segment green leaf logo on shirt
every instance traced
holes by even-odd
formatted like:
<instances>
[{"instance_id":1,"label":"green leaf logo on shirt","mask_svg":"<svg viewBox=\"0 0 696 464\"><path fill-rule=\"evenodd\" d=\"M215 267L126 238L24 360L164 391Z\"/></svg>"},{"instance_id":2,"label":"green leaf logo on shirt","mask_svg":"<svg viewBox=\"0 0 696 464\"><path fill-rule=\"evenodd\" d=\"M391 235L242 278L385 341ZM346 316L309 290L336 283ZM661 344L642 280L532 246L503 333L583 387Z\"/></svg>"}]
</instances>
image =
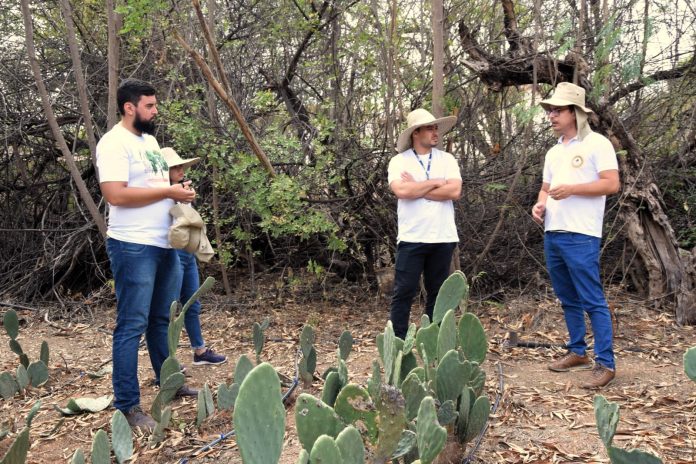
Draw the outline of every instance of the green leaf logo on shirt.
<instances>
[{"instance_id":1,"label":"green leaf logo on shirt","mask_svg":"<svg viewBox=\"0 0 696 464\"><path fill-rule=\"evenodd\" d=\"M149 150L145 152L145 156L150 164L151 168L154 173L163 173L168 172L169 167L164 158L159 151L149 151Z\"/></svg>"}]
</instances>

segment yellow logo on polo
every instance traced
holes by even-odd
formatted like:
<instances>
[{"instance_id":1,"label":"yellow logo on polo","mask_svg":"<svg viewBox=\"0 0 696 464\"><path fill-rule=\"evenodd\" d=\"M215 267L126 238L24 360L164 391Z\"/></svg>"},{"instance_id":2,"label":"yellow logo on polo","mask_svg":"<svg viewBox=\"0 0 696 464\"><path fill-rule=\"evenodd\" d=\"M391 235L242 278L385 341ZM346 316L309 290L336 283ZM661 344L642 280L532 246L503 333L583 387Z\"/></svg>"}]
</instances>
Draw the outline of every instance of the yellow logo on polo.
<instances>
[{"instance_id":1,"label":"yellow logo on polo","mask_svg":"<svg viewBox=\"0 0 696 464\"><path fill-rule=\"evenodd\" d=\"M580 168L584 163L584 159L583 159L582 155L574 155L571 161L572 166L576 168Z\"/></svg>"}]
</instances>

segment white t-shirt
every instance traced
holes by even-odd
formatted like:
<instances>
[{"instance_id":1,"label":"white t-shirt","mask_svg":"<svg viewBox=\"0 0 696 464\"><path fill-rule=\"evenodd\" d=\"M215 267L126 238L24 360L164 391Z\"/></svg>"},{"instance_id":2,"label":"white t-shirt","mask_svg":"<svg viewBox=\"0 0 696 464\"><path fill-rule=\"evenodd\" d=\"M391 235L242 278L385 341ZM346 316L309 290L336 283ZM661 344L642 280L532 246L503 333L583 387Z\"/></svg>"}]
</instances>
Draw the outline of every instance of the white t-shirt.
<instances>
[{"instance_id":1,"label":"white t-shirt","mask_svg":"<svg viewBox=\"0 0 696 464\"><path fill-rule=\"evenodd\" d=\"M559 143L548 151L545 158L542 182L550 184L550 189L557 185L590 183L599 179L599 172L610 170L618 170L617 156L611 143L605 136L592 132L581 141L574 137L566 146L559 138ZM555 200L549 196L546 203L545 222L545 231L559 230L580 233L601 238L605 201L605 196L578 196L574 195L562 200Z\"/></svg>"},{"instance_id":2,"label":"white t-shirt","mask_svg":"<svg viewBox=\"0 0 696 464\"><path fill-rule=\"evenodd\" d=\"M440 201L434 201L421 198L417 199L398 199L397 213L398 217L398 231L397 242L432 243L450 243L459 241L454 218L454 206L452 200ZM420 156L421 161L412 149L403 152L393 157L390 161L388 169L388 183L400 179L401 173L405 171L410 173L416 181L424 181L428 179L426 172L429 166L429 179L461 179L458 163L452 155L446 152L433 148L431 162L428 155Z\"/></svg>"},{"instance_id":3,"label":"white t-shirt","mask_svg":"<svg viewBox=\"0 0 696 464\"><path fill-rule=\"evenodd\" d=\"M168 166L160 152L160 148L155 138L149 134L137 135L126 129L119 123L101 138L96 149L97 163L101 182L127 182L129 187L153 188L166 188L170 186ZM141 207L110 206L107 235L117 240L166 248L170 248L167 236L171 220L169 211L175 202L170 199L166 199Z\"/></svg>"}]
</instances>

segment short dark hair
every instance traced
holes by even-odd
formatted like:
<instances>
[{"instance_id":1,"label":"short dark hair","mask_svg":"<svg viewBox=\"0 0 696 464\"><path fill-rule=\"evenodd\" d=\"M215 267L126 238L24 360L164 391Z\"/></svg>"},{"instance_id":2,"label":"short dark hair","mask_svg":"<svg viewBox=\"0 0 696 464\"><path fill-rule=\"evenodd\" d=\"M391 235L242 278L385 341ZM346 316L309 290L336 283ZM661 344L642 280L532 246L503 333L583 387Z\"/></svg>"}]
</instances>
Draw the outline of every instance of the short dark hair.
<instances>
[{"instance_id":1,"label":"short dark hair","mask_svg":"<svg viewBox=\"0 0 696 464\"><path fill-rule=\"evenodd\" d=\"M125 112L125 103L130 102L136 106L143 95L148 96L152 96L156 94L156 90L150 83L136 79L127 79L122 82L117 90L117 102L119 114L124 116Z\"/></svg>"}]
</instances>

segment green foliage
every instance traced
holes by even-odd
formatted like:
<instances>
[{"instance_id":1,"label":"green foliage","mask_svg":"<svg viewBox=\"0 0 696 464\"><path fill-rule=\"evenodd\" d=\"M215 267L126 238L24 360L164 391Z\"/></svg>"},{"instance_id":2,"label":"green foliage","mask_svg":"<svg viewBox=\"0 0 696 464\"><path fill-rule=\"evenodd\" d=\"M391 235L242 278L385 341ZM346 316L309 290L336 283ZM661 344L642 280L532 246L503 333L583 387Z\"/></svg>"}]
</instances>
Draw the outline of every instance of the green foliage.
<instances>
[{"instance_id":1,"label":"green foliage","mask_svg":"<svg viewBox=\"0 0 696 464\"><path fill-rule=\"evenodd\" d=\"M341 453L334 439L327 435L321 435L316 441L310 453L310 462L312 463L325 464L342 462Z\"/></svg>"},{"instance_id":2,"label":"green foliage","mask_svg":"<svg viewBox=\"0 0 696 464\"><path fill-rule=\"evenodd\" d=\"M33 387L38 387L44 384L48 381L48 370L46 365L41 361L36 361L28 366L27 371L30 383Z\"/></svg>"},{"instance_id":3,"label":"green foliage","mask_svg":"<svg viewBox=\"0 0 696 464\"><path fill-rule=\"evenodd\" d=\"M0 395L3 399L7 400L13 397L18 391L19 387L15 379L10 372L2 372L0 375Z\"/></svg>"},{"instance_id":4,"label":"green foliage","mask_svg":"<svg viewBox=\"0 0 696 464\"><path fill-rule=\"evenodd\" d=\"M53 407L63 415L77 415L77 414L98 412L104 410L110 405L113 398L112 396L104 396L97 398L82 397L80 398L70 398L65 408Z\"/></svg>"},{"instance_id":5,"label":"green foliage","mask_svg":"<svg viewBox=\"0 0 696 464\"><path fill-rule=\"evenodd\" d=\"M596 421L599 434L610 458L612 464L661 464L662 462L659 458L651 454L637 449L629 450L625 450L617 448L612 445L613 438L617 428L619 419L619 408L618 404L607 401L602 395L596 395L594 401L594 408Z\"/></svg>"},{"instance_id":6,"label":"green foliage","mask_svg":"<svg viewBox=\"0 0 696 464\"><path fill-rule=\"evenodd\" d=\"M253 341L257 364L261 362L260 355L264 345L264 341L265 337L264 335L264 331L259 323L255 322L253 325Z\"/></svg>"},{"instance_id":7,"label":"green foliage","mask_svg":"<svg viewBox=\"0 0 696 464\"><path fill-rule=\"evenodd\" d=\"M348 426L337 435L335 442L340 452L341 460L339 461L343 464L363 464L365 461L365 448L359 431L355 428L351 426Z\"/></svg>"},{"instance_id":8,"label":"green foliage","mask_svg":"<svg viewBox=\"0 0 696 464\"><path fill-rule=\"evenodd\" d=\"M11 446L1 461L0 464L24 464L27 456L30 445L29 440L29 428L25 427L20 433Z\"/></svg>"},{"instance_id":9,"label":"green foliage","mask_svg":"<svg viewBox=\"0 0 696 464\"><path fill-rule=\"evenodd\" d=\"M469 290L465 275L460 271L454 271L443 283L438 293L435 304L433 315L433 323L440 323L447 311L451 309L457 310L462 303L463 305L462 311L466 311L466 302Z\"/></svg>"},{"instance_id":10,"label":"green foliage","mask_svg":"<svg viewBox=\"0 0 696 464\"><path fill-rule=\"evenodd\" d=\"M223 382L218 386L217 395L218 408L221 410L232 410L236 401L238 395L239 389L239 384L235 383L229 386Z\"/></svg>"},{"instance_id":11,"label":"green foliage","mask_svg":"<svg viewBox=\"0 0 696 464\"><path fill-rule=\"evenodd\" d=\"M209 417L214 414L214 404L211 391L206 382L203 389L198 391L197 404L197 415L196 424L199 428L208 416Z\"/></svg>"},{"instance_id":12,"label":"green foliage","mask_svg":"<svg viewBox=\"0 0 696 464\"><path fill-rule=\"evenodd\" d=\"M354 340L350 332L346 330L341 335L339 339L339 356L343 361L347 361L348 357L350 354L353 346Z\"/></svg>"},{"instance_id":13,"label":"green foliage","mask_svg":"<svg viewBox=\"0 0 696 464\"><path fill-rule=\"evenodd\" d=\"M133 444L132 432L126 418L122 412L118 410L116 410L111 419L111 438L114 455L118 464L120 464L130 459L134 451Z\"/></svg>"},{"instance_id":14,"label":"green foliage","mask_svg":"<svg viewBox=\"0 0 696 464\"><path fill-rule=\"evenodd\" d=\"M488 343L483 326L478 318L474 315L470 313L465 313L459 321L459 328L458 332L459 340L459 344L466 359L481 364L485 359L488 348Z\"/></svg>"},{"instance_id":15,"label":"green foliage","mask_svg":"<svg viewBox=\"0 0 696 464\"><path fill-rule=\"evenodd\" d=\"M298 438L302 446L305 450L310 451L318 437L325 434L335 438L344 429L344 424L332 408L318 399L306 393L301 393L296 401L295 408L295 421L297 430Z\"/></svg>"},{"instance_id":16,"label":"green foliage","mask_svg":"<svg viewBox=\"0 0 696 464\"><path fill-rule=\"evenodd\" d=\"M10 339L15 340L19 333L19 322L17 314L13 309L9 309L4 315L3 320L3 325Z\"/></svg>"},{"instance_id":17,"label":"green foliage","mask_svg":"<svg viewBox=\"0 0 696 464\"><path fill-rule=\"evenodd\" d=\"M74 453L70 461L70 464L85 464L85 460L84 453L81 448L78 448Z\"/></svg>"},{"instance_id":18,"label":"green foliage","mask_svg":"<svg viewBox=\"0 0 696 464\"><path fill-rule=\"evenodd\" d=\"M100 428L95 434L93 440L91 450L91 460L92 464L110 464L111 461L110 456L110 446L108 437L105 431Z\"/></svg>"},{"instance_id":19,"label":"green foliage","mask_svg":"<svg viewBox=\"0 0 696 464\"><path fill-rule=\"evenodd\" d=\"M696 382L696 347L690 347L685 353L683 357L684 372L690 379Z\"/></svg>"},{"instance_id":20,"label":"green foliage","mask_svg":"<svg viewBox=\"0 0 696 464\"><path fill-rule=\"evenodd\" d=\"M366 429L369 439L374 443L377 437L377 411L368 391L357 385L353 384L347 384L339 393L334 405L334 410L339 417L347 424L354 424L360 421Z\"/></svg>"},{"instance_id":21,"label":"green foliage","mask_svg":"<svg viewBox=\"0 0 696 464\"><path fill-rule=\"evenodd\" d=\"M436 410L433 398L428 396L423 399L419 408L417 423L417 440L419 456L422 463L429 464L435 460L444 447L447 439L447 432L445 428L440 426L438 422Z\"/></svg>"},{"instance_id":22,"label":"green foliage","mask_svg":"<svg viewBox=\"0 0 696 464\"><path fill-rule=\"evenodd\" d=\"M276 464L281 454L285 429L285 410L281 399L280 382L276 372L270 364L262 363L254 368L246 377L242 383L235 406L233 418L242 459L245 464Z\"/></svg>"}]
</instances>

